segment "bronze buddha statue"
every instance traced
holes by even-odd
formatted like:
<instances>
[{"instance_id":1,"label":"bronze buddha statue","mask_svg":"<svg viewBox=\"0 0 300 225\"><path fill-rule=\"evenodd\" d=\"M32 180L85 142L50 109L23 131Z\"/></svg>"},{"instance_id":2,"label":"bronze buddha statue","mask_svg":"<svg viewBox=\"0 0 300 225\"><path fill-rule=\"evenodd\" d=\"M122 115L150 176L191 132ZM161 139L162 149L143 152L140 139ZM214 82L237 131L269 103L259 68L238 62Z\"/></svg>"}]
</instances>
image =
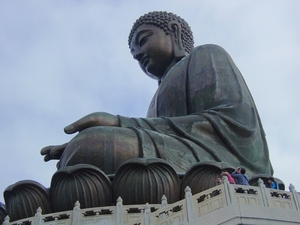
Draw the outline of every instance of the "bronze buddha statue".
<instances>
[{"instance_id":1,"label":"bronze buddha statue","mask_svg":"<svg viewBox=\"0 0 300 225\"><path fill-rule=\"evenodd\" d=\"M204 45L193 48L194 42L192 32L187 22L175 14L164 12L150 12L139 18L134 24L130 33L128 43L133 58L137 60L142 70L150 77L158 81L159 86L150 104L146 118L132 118L101 112L88 115L66 127L65 132L69 134L79 132L69 143L58 146L47 146L41 150L41 154L45 156L45 161L53 159L59 159L58 168L79 164L90 164L99 168L107 174L114 174L118 167L127 160L134 158L162 158L172 165L177 172L184 172L192 165L198 162L208 162L225 163L233 168L242 165L250 176L254 174L272 174L273 172L269 157L268 148L260 118L249 90L240 72L227 52L219 46L213 45Z\"/></svg>"},{"instance_id":2,"label":"bronze buddha statue","mask_svg":"<svg viewBox=\"0 0 300 225\"><path fill-rule=\"evenodd\" d=\"M101 112L89 114L65 128L67 134L78 133L70 142L62 145L44 147L41 151L45 161L59 159L57 172L53 175L50 189L46 188L34 181L22 181L8 187L4 194L8 213L13 220L33 216L37 207L41 207L44 212L71 210L74 202L79 199L83 207L90 207L112 205L120 195L124 200L124 204L159 204L162 195L167 195L169 202L175 202L182 198L186 186L190 186L195 194L215 185L215 178L225 168L229 170L241 166L245 167L249 176L263 174L267 177L273 174L268 148L260 118L249 90L240 72L227 52L217 45L206 45L195 47L192 32L186 21L172 13L155 11L143 15L135 22L129 35L128 43L133 58L137 60L144 73L158 82L159 86L150 103L146 118L132 118Z\"/></svg>"}]
</instances>

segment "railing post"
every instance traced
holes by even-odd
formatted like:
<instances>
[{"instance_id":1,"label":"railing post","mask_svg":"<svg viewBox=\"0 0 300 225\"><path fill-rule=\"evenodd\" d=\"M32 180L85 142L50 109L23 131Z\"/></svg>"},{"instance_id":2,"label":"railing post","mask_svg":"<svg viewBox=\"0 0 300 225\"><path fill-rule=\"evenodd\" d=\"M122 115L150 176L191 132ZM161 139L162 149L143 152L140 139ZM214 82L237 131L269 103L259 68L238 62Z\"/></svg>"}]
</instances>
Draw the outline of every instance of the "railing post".
<instances>
[{"instance_id":1,"label":"railing post","mask_svg":"<svg viewBox=\"0 0 300 225\"><path fill-rule=\"evenodd\" d=\"M267 195L269 195L269 191L268 193L264 183L260 177L258 180L258 185L260 189L262 202L263 204L263 206L268 207L269 207L269 198L271 198Z\"/></svg>"},{"instance_id":2,"label":"railing post","mask_svg":"<svg viewBox=\"0 0 300 225\"><path fill-rule=\"evenodd\" d=\"M146 203L144 215L144 224L147 225L152 225L151 218L151 214L150 205L147 203Z\"/></svg>"},{"instance_id":3,"label":"railing post","mask_svg":"<svg viewBox=\"0 0 300 225\"><path fill-rule=\"evenodd\" d=\"M191 189L187 186L185 189L185 200L186 204L187 218L187 222L189 222L193 220L194 220L194 214L193 199L191 191Z\"/></svg>"},{"instance_id":4,"label":"railing post","mask_svg":"<svg viewBox=\"0 0 300 225\"><path fill-rule=\"evenodd\" d=\"M162 209L168 206L166 205L168 204L167 201L167 199L165 195L163 195L161 199L161 209ZM160 213L159 218L165 218L166 217L166 213L165 212L161 214Z\"/></svg>"},{"instance_id":5,"label":"railing post","mask_svg":"<svg viewBox=\"0 0 300 225\"><path fill-rule=\"evenodd\" d=\"M124 225L123 210L123 201L121 197L118 197L117 201L116 210L116 224L119 225Z\"/></svg>"},{"instance_id":6,"label":"railing post","mask_svg":"<svg viewBox=\"0 0 300 225\"><path fill-rule=\"evenodd\" d=\"M289 189L292 194L294 201L294 202L296 206L296 210L299 211L300 211L300 196L295 189L294 185L290 184Z\"/></svg>"},{"instance_id":7,"label":"railing post","mask_svg":"<svg viewBox=\"0 0 300 225\"><path fill-rule=\"evenodd\" d=\"M167 206L167 199L165 195L163 195L161 199L161 208L163 208Z\"/></svg>"},{"instance_id":8,"label":"railing post","mask_svg":"<svg viewBox=\"0 0 300 225\"><path fill-rule=\"evenodd\" d=\"M80 205L79 201L76 201L76 202L73 209L72 222L71 224L74 225L81 225L82 223L82 215L80 207Z\"/></svg>"},{"instance_id":9,"label":"railing post","mask_svg":"<svg viewBox=\"0 0 300 225\"><path fill-rule=\"evenodd\" d=\"M10 225L10 217L7 215L4 220L3 225Z\"/></svg>"},{"instance_id":10,"label":"railing post","mask_svg":"<svg viewBox=\"0 0 300 225\"><path fill-rule=\"evenodd\" d=\"M222 184L224 188L224 193L227 205L233 204L232 203L232 198L231 194L232 196L231 190L232 192L232 187L231 187L227 176L223 176L222 179Z\"/></svg>"},{"instance_id":11,"label":"railing post","mask_svg":"<svg viewBox=\"0 0 300 225\"><path fill-rule=\"evenodd\" d=\"M41 207L38 207L38 209L36 211L35 217L34 218L33 225L40 225L42 221L42 211Z\"/></svg>"}]
</instances>

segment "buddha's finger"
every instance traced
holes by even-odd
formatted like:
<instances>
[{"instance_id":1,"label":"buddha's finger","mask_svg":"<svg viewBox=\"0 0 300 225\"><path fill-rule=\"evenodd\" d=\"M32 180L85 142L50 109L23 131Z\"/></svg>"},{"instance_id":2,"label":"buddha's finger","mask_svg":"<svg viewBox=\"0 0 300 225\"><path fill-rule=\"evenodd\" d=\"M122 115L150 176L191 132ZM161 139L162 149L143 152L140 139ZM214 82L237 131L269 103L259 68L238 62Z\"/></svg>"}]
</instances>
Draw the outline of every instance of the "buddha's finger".
<instances>
[{"instance_id":1,"label":"buddha's finger","mask_svg":"<svg viewBox=\"0 0 300 225\"><path fill-rule=\"evenodd\" d=\"M65 144L53 147L50 152L50 156L54 159L59 159L66 147L68 143L65 143Z\"/></svg>"},{"instance_id":2,"label":"buddha's finger","mask_svg":"<svg viewBox=\"0 0 300 225\"><path fill-rule=\"evenodd\" d=\"M79 132L87 128L99 125L101 124L98 122L98 118L94 116L90 115L88 115L67 126L64 128L64 132L68 134L72 134L78 132Z\"/></svg>"},{"instance_id":3,"label":"buddha's finger","mask_svg":"<svg viewBox=\"0 0 300 225\"><path fill-rule=\"evenodd\" d=\"M44 160L45 162L49 161L53 159L50 155L45 155Z\"/></svg>"},{"instance_id":4,"label":"buddha's finger","mask_svg":"<svg viewBox=\"0 0 300 225\"><path fill-rule=\"evenodd\" d=\"M52 149L56 146L47 146L43 148L42 148L40 152L41 155L46 155L50 153L51 149Z\"/></svg>"}]
</instances>

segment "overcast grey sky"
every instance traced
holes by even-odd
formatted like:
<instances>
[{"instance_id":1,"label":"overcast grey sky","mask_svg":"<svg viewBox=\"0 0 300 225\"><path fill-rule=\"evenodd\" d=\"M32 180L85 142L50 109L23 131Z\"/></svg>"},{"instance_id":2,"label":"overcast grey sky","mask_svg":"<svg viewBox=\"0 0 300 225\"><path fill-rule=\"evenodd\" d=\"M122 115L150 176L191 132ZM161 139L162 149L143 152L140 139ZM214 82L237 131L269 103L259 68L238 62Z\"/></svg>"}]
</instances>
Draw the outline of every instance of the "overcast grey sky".
<instances>
[{"instance_id":1,"label":"overcast grey sky","mask_svg":"<svg viewBox=\"0 0 300 225\"><path fill-rule=\"evenodd\" d=\"M199 0L171 1L158 0L144 1L139 0L113 1L96 0L82 1L75 0L31 1L19 1L1 0L0 5L0 124L0 193L4 191L7 186L21 180L30 179L49 187L52 175L56 170L56 160L45 163L39 152L42 147L52 144L62 144L74 137L63 132L65 126L92 112L101 111L132 117L144 117L151 99L157 87L157 83L144 75L130 54L127 43L128 34L134 21L140 16L150 11L156 10L173 12L182 17L189 23L194 33L196 46L210 43L220 45L230 54L242 73L249 87L258 108L267 137L271 160L275 171L274 176L284 181L287 191L290 182L300 191L300 61L300 0L264 0L260 1L246 0L203 1ZM5 202L1 193L0 201Z\"/></svg>"}]
</instances>

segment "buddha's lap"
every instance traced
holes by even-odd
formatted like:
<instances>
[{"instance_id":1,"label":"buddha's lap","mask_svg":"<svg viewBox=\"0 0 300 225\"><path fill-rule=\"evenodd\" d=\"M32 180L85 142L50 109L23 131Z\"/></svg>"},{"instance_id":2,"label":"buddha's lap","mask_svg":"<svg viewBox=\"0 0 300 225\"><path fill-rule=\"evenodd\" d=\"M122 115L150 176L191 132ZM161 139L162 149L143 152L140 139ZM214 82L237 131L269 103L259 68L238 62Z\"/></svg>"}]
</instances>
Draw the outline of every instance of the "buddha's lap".
<instances>
[{"instance_id":1,"label":"buddha's lap","mask_svg":"<svg viewBox=\"0 0 300 225\"><path fill-rule=\"evenodd\" d=\"M92 127L84 130L80 132L69 142L62 155L59 164L59 168L79 164L89 164L97 166L105 172L110 173L124 161L128 159L138 157L138 141L136 137L135 132L129 129L116 127Z\"/></svg>"},{"instance_id":2,"label":"buddha's lap","mask_svg":"<svg viewBox=\"0 0 300 225\"><path fill-rule=\"evenodd\" d=\"M122 163L129 159L141 157L150 158L162 158L167 160L174 167L176 171L184 171L197 161L189 148L182 142L171 136L157 132L148 130L148 131L136 129L117 127L99 127L91 127L80 132L70 141L61 157L59 164L59 168L80 164L90 164L96 166L108 174L113 174ZM199 146L193 146L196 148Z\"/></svg>"}]
</instances>

